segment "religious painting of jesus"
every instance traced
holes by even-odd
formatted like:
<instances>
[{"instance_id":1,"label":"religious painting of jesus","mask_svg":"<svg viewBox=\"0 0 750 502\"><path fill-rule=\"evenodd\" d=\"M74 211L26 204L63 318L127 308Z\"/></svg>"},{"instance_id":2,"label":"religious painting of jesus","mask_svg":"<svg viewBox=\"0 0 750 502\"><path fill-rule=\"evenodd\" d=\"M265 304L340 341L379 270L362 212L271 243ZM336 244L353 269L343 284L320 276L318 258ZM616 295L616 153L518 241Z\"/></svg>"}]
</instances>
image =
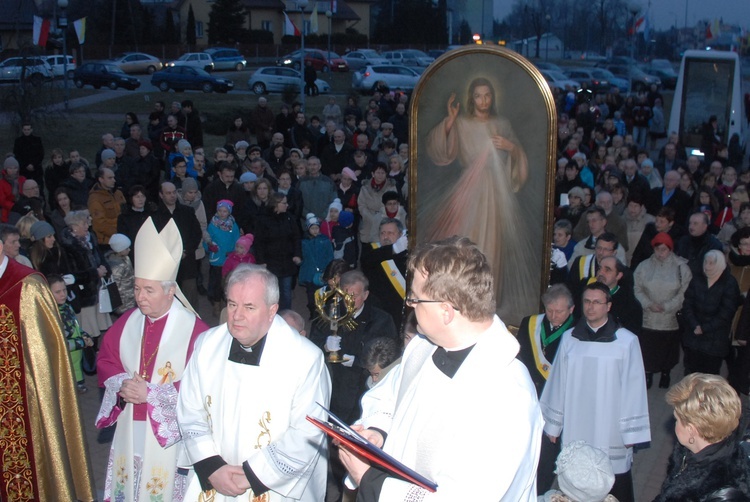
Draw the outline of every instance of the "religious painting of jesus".
<instances>
[{"instance_id":1,"label":"religious painting of jesus","mask_svg":"<svg viewBox=\"0 0 750 502\"><path fill-rule=\"evenodd\" d=\"M512 51L488 46L473 46L448 52L426 69L412 97L409 165L416 167L409 172L410 239L414 244L433 241L456 235L467 236L480 247L492 262L497 292L498 313L506 324L517 326L522 318L538 311L540 295L547 286L551 239L551 208L554 178L556 117L553 97L544 79L529 61Z\"/></svg>"}]
</instances>

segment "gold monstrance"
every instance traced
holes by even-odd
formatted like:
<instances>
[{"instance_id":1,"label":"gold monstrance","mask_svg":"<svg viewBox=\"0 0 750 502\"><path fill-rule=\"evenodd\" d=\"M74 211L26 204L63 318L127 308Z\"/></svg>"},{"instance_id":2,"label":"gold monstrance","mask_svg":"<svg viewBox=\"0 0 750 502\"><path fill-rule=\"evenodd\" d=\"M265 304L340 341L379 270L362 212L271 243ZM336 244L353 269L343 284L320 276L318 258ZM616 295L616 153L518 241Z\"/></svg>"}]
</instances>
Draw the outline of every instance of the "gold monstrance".
<instances>
[{"instance_id":1,"label":"gold monstrance","mask_svg":"<svg viewBox=\"0 0 750 502\"><path fill-rule=\"evenodd\" d=\"M353 329L354 325L348 326L354 322L352 318L355 312L355 304L354 297L336 286L322 295L316 295L315 300L315 304L321 320L328 323L333 336L337 336L337 332L340 325L346 325ZM333 363L341 363L345 361L338 351L331 351L327 357L327 361Z\"/></svg>"}]
</instances>

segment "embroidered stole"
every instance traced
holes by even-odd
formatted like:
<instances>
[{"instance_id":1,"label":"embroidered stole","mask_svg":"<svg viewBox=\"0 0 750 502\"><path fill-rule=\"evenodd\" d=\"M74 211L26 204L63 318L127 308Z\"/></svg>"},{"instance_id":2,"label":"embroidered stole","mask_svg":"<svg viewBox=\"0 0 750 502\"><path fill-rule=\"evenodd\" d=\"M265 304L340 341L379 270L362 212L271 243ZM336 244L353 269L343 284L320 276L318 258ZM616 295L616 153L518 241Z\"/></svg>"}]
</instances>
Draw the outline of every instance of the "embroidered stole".
<instances>
[{"instance_id":1,"label":"embroidered stole","mask_svg":"<svg viewBox=\"0 0 750 502\"><path fill-rule=\"evenodd\" d=\"M587 255L581 260L579 260L579 277L581 281L585 281L586 285L595 282L596 278L595 259L595 255Z\"/></svg>"},{"instance_id":2,"label":"embroidered stole","mask_svg":"<svg viewBox=\"0 0 750 502\"><path fill-rule=\"evenodd\" d=\"M406 281L403 275L398 268L394 260L391 259L381 262L381 265L393 287L403 300L406 296ZM381 247L379 243L372 243L373 250Z\"/></svg>"},{"instance_id":3,"label":"embroidered stole","mask_svg":"<svg viewBox=\"0 0 750 502\"><path fill-rule=\"evenodd\" d=\"M113 446L112 485L113 500L118 488L124 488L125 500L149 501L161 495L161 500L172 500L178 450L183 446L179 443L174 447L165 449L160 446L155 437L148 416L145 425L145 443L144 454L140 468L134 468L133 406L127 406L118 418L116 436ZM150 377L150 383L158 384L162 377L159 373L158 368L165 368L169 362L174 373L173 383L180 380L185 368L189 341L195 322L195 315L183 307L177 300L173 300L160 341L153 373ZM141 347L145 325L145 317L136 309L126 321L120 343L120 355L123 366L128 374L133 375L140 370ZM140 479L139 494L133 494L136 479Z\"/></svg>"}]
</instances>

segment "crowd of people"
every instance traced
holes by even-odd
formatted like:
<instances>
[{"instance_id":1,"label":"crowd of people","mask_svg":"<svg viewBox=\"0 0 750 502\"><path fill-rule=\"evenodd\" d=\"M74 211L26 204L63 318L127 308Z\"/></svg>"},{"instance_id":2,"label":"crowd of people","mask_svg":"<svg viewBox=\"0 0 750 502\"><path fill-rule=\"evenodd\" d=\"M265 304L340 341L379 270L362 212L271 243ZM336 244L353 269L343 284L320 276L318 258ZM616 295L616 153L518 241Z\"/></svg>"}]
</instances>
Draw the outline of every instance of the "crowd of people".
<instances>
[{"instance_id":1,"label":"crowd of people","mask_svg":"<svg viewBox=\"0 0 750 502\"><path fill-rule=\"evenodd\" d=\"M97 420L101 442L113 441L104 499L142 500L155 495L178 501L206 497L229 501L249 491L259 501L268 492L287 500L342 500L358 487L357 500L422 500L429 490L372 467L350 448L327 441L304 417L327 418L319 403L386 451L438 482L437 500L473 499L554 500L635 500L631 472L634 446L651 441L647 393L657 374L659 387L668 388L682 351L686 377L666 395L675 410L677 444L660 500L680 500L722 492L750 496L750 465L740 445L743 429L738 396L750 392L750 311L744 298L750 285L750 172L714 134L707 136L704 159L685 155L677 137L655 127L662 99L657 91L623 100L615 93L593 97L584 91L560 97L551 287L543 294L544 314L525 317L515 338L496 315L494 277L487 258L466 237L420 246L409 257L406 232L409 163L407 95L377 91L364 110L352 96L343 109L331 98L320 115L308 116L297 103L274 110L262 96L248 116L234 117L222 146L205 150L199 112L192 102L155 103L145 127L129 112L118 136L107 132L92 164L73 149L54 149L46 164L41 140L26 123L12 153L5 156L0 184L0 255L44 274L59 312L78 393L88 392L82 370L97 371L103 402ZM333 329L317 310L339 290L350 296L352 320ZM212 329L195 315L204 295L222 324ZM296 285L306 290L307 315L291 310ZM494 451L502 464L466 461L479 451ZM461 441L436 441L453 436L456 423L466 424ZM683 469L706 473L706 464L722 476L682 475ZM85 353L99 350L97 368L87 367ZM596 487L587 486L586 469L597 471ZM708 412L694 411L703 402L719 403ZM726 360L730 383L717 376ZM487 417L496 419L495 433L487 434ZM330 353L340 354L339 364L324 363ZM304 317L314 320L308 337ZM721 471L731 461L732 475Z\"/></svg>"}]
</instances>

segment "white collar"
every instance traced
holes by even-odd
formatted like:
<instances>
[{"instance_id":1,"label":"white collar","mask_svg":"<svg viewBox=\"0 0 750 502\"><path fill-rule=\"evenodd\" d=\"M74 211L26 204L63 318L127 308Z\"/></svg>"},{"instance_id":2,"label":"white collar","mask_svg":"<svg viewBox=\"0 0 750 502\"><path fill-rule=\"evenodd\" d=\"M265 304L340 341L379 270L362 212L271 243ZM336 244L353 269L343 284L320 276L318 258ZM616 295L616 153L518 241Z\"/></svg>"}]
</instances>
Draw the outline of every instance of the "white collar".
<instances>
[{"instance_id":1,"label":"white collar","mask_svg":"<svg viewBox=\"0 0 750 502\"><path fill-rule=\"evenodd\" d=\"M3 276L7 268L8 263L9 259L7 256L3 255L3 259L1 264L0 262L0 279Z\"/></svg>"}]
</instances>

